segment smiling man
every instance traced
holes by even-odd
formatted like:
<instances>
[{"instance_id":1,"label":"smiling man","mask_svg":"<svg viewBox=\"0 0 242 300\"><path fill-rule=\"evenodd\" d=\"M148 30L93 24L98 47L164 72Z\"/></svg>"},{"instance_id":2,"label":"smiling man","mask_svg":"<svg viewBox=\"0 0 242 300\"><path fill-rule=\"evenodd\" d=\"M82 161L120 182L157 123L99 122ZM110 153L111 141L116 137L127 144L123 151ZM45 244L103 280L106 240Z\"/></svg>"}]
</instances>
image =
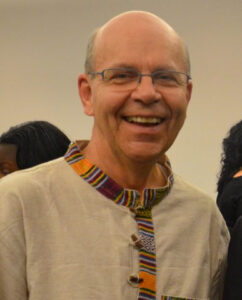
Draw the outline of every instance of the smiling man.
<instances>
[{"instance_id":1,"label":"smiling man","mask_svg":"<svg viewBox=\"0 0 242 300\"><path fill-rule=\"evenodd\" d=\"M108 300L183 299L216 300L221 299L227 247L229 238L226 226L213 200L199 190L185 182L172 172L169 161L165 154L172 145L184 122L192 90L188 52L182 40L168 24L153 14L139 11L132 11L120 15L112 19L94 33L89 43L84 73L78 77L79 91L85 113L94 119L91 141L79 141L72 143L65 157L16 174L0 182L0 299L5 300L64 300L69 299Z\"/></svg>"}]
</instances>

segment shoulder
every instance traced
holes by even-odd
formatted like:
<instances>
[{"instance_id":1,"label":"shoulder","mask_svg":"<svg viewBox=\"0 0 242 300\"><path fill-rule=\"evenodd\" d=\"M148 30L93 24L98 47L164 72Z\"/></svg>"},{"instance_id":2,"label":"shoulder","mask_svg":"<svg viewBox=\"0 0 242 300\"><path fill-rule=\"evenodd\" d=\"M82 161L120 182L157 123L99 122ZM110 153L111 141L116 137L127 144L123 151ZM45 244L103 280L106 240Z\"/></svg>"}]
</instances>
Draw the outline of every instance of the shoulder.
<instances>
[{"instance_id":1,"label":"shoulder","mask_svg":"<svg viewBox=\"0 0 242 300\"><path fill-rule=\"evenodd\" d=\"M227 189L233 190L234 189L240 191L242 194L242 176L238 177L235 177L231 179L225 187L225 191Z\"/></svg>"},{"instance_id":2,"label":"shoulder","mask_svg":"<svg viewBox=\"0 0 242 300\"><path fill-rule=\"evenodd\" d=\"M217 198L218 205L222 205L225 202L230 202L232 198L233 199L242 199L242 177L235 177L237 178L232 178L225 186L222 192L218 195L218 200Z\"/></svg>"},{"instance_id":3,"label":"shoulder","mask_svg":"<svg viewBox=\"0 0 242 300\"><path fill-rule=\"evenodd\" d=\"M242 176L238 176L240 177L234 177L229 181L225 187L241 187L242 185Z\"/></svg>"},{"instance_id":4,"label":"shoulder","mask_svg":"<svg viewBox=\"0 0 242 300\"><path fill-rule=\"evenodd\" d=\"M196 203L197 203L201 201L207 203L214 203L215 205L215 201L205 192L199 188L184 180L183 178L176 174L174 174L174 183L172 188L173 196L174 196L180 199L184 199L182 200L183 202L185 198L187 202L188 201L195 201L196 199Z\"/></svg>"},{"instance_id":5,"label":"shoulder","mask_svg":"<svg viewBox=\"0 0 242 300\"><path fill-rule=\"evenodd\" d=\"M177 175L174 175L174 182L173 187L170 193L167 197L167 201L173 203L173 207L178 207L184 214L195 222L198 222L198 220L202 220L204 226L208 226L209 230L213 230L217 231L217 234L222 234L227 242L229 238L227 227L223 218L219 210L215 200L206 193L197 187L187 182Z\"/></svg>"},{"instance_id":6,"label":"shoulder","mask_svg":"<svg viewBox=\"0 0 242 300\"><path fill-rule=\"evenodd\" d=\"M197 228L199 232L204 231L207 235L207 241L209 245L210 249L213 249L212 254L213 258L212 259L215 265L219 265L225 259L230 238L229 232L225 222L219 210L215 200L203 191L182 179L180 176L176 175L174 177L174 189L173 194L176 200L173 206L177 205L182 212L183 210L184 218L189 219L190 221L191 228ZM170 196L172 198L172 192Z\"/></svg>"}]
</instances>

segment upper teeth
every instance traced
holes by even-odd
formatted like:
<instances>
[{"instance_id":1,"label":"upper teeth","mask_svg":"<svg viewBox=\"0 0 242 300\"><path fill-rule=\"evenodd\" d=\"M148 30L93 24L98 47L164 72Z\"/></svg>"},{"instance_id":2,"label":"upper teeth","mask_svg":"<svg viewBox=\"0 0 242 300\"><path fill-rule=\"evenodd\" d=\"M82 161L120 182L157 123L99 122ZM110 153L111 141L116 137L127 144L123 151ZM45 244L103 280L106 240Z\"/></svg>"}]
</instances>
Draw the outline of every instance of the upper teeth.
<instances>
[{"instance_id":1,"label":"upper teeth","mask_svg":"<svg viewBox=\"0 0 242 300\"><path fill-rule=\"evenodd\" d=\"M141 123L146 123L153 124L160 123L161 121L161 119L156 117L139 117L135 116L137 117L129 117L125 118L130 122Z\"/></svg>"}]
</instances>

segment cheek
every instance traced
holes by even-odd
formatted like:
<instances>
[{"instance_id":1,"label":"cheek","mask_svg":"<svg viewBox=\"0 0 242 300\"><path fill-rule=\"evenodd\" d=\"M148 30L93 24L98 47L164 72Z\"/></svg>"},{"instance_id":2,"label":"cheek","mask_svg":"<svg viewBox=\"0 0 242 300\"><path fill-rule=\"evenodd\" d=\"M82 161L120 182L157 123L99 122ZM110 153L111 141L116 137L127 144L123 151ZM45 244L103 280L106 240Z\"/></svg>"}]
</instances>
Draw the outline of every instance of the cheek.
<instances>
[{"instance_id":1,"label":"cheek","mask_svg":"<svg viewBox=\"0 0 242 300\"><path fill-rule=\"evenodd\" d=\"M103 87L99 89L94 93L92 98L94 115L96 116L102 114L104 118L116 116L120 113L125 102L126 97L121 93L114 92L110 91L110 87L108 90L104 87Z\"/></svg>"},{"instance_id":2,"label":"cheek","mask_svg":"<svg viewBox=\"0 0 242 300\"><path fill-rule=\"evenodd\" d=\"M187 106L188 105L178 105L173 108L173 117L174 127L177 127L178 132L179 131L183 125L186 118Z\"/></svg>"},{"instance_id":3,"label":"cheek","mask_svg":"<svg viewBox=\"0 0 242 300\"><path fill-rule=\"evenodd\" d=\"M185 119L188 103L188 101L186 97L186 93L185 90L182 90L178 91L172 91L164 95L164 99L166 99L166 103L170 110L173 116L182 117L184 117Z\"/></svg>"},{"instance_id":4,"label":"cheek","mask_svg":"<svg viewBox=\"0 0 242 300\"><path fill-rule=\"evenodd\" d=\"M181 91L182 92L176 93L178 92L170 93L166 95L166 99L164 96L165 101L170 112L170 122L168 122L169 131L171 135L172 136L176 136L182 127L186 118L186 114L187 110L188 102L186 99L185 93Z\"/></svg>"}]
</instances>

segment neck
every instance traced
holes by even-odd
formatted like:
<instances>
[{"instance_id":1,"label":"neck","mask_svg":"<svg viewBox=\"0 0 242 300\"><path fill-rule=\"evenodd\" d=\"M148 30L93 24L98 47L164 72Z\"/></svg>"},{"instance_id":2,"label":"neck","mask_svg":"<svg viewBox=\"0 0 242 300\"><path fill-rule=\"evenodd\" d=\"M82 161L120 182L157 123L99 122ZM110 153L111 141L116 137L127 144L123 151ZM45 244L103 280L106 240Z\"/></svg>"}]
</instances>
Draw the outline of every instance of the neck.
<instances>
[{"instance_id":1,"label":"neck","mask_svg":"<svg viewBox=\"0 0 242 300\"><path fill-rule=\"evenodd\" d=\"M103 152L103 147L99 147L91 140L86 147L82 152L88 160L96 165L117 183L127 189L132 189L137 190L141 195L145 188L153 188L158 187L165 186L167 182L166 178L163 173L159 164L154 161L145 162L141 161L135 161L128 158L124 156L118 156L113 153L108 147Z\"/></svg>"}]
</instances>

